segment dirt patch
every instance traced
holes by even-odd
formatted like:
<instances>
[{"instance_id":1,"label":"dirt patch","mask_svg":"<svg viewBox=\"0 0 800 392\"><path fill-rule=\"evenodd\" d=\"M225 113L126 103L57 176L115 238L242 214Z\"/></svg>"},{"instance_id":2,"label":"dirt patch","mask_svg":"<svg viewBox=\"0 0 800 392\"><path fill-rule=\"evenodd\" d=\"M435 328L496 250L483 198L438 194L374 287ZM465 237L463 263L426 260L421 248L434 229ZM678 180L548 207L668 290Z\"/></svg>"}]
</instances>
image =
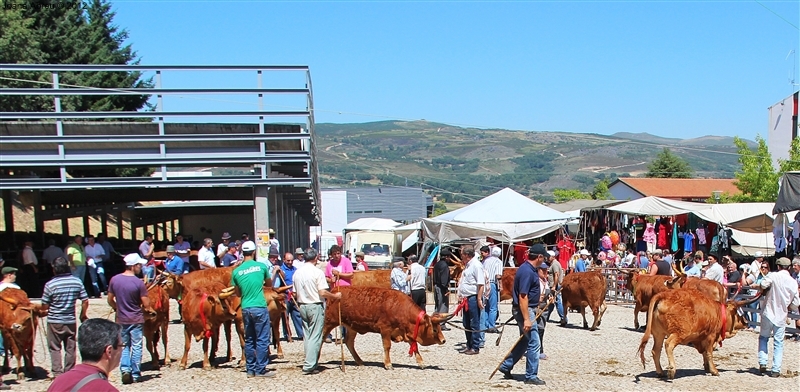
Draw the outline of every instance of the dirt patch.
<instances>
[{"instance_id":1,"label":"dirt patch","mask_svg":"<svg viewBox=\"0 0 800 392\"><path fill-rule=\"evenodd\" d=\"M626 375L619 373L614 370L613 370L609 372L599 372L598 375L605 376L622 377L626 377Z\"/></svg>"},{"instance_id":2,"label":"dirt patch","mask_svg":"<svg viewBox=\"0 0 800 392\"><path fill-rule=\"evenodd\" d=\"M605 361L605 363L609 365L616 365L621 363L615 359L610 359Z\"/></svg>"}]
</instances>

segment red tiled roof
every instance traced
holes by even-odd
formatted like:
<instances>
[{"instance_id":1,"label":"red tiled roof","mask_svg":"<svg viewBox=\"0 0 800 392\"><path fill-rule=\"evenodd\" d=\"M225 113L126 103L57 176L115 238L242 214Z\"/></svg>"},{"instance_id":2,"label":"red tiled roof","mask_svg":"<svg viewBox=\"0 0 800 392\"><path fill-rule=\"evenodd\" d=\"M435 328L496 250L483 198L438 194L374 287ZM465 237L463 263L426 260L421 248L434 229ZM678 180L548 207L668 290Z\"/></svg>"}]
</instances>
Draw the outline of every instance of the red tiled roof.
<instances>
[{"instance_id":1,"label":"red tiled roof","mask_svg":"<svg viewBox=\"0 0 800 392\"><path fill-rule=\"evenodd\" d=\"M735 179L687 179L665 178L618 178L618 181L627 185L645 196L652 196L675 199L703 199L712 198L712 191L721 191L726 194L733 195L742 193L738 189L734 184Z\"/></svg>"}]
</instances>

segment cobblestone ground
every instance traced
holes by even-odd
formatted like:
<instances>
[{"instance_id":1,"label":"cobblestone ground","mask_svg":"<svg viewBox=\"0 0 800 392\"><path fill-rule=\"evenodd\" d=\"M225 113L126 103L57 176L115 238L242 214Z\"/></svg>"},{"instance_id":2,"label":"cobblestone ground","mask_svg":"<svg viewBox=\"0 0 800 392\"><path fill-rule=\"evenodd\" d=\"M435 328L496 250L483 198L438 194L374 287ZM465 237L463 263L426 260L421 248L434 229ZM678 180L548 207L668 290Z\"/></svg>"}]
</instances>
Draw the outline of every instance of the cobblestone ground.
<instances>
[{"instance_id":1,"label":"cobblestone ground","mask_svg":"<svg viewBox=\"0 0 800 392\"><path fill-rule=\"evenodd\" d=\"M499 373L489 382L489 375L518 336L516 326L508 326L499 346L495 346L496 334L486 334L487 345L478 356L466 356L456 353L465 339L463 332L455 329L446 332L447 343L441 346L419 347L427 368L419 370L413 358L408 357L408 344L394 344L391 351L395 370L387 371L382 368L382 346L378 334L360 335L356 341L356 348L366 364L358 368L345 348L346 374L340 370L340 345L324 344L321 356L324 371L315 375L302 375L300 367L303 357L303 342L283 343L285 359L273 361L269 367L277 370L278 376L272 380L248 380L243 370L234 367L239 358L229 363L217 363L217 368L209 371L201 370L202 344L193 342L189 357L190 369L179 371L176 365L156 371L144 364L143 383L122 386L117 369L110 379L121 391L130 391L305 390L442 390L453 391L507 389L542 389L572 391L607 390L623 391L638 390L687 390L798 391L800 387L800 342L786 341L784 351L783 372L792 374L775 379L757 375L757 333L742 331L715 352L714 358L720 373L719 378L703 374L701 356L692 348L681 346L676 349L677 372L676 379L670 382L657 379L649 352L653 339L647 348L647 365L644 370L636 353L642 334L632 330L632 311L629 307L611 305L605 314L601 328L593 332L579 328L580 314L570 313L571 326L563 329L554 323L548 325L544 340L546 352L549 358L540 362L539 376L548 383L543 387L523 385L524 361L520 362L514 370L517 380L504 380ZM9 373L4 378L6 384L19 391L43 391L50 385L47 379L16 381ZM170 355L175 364L182 354L184 339L182 325L170 324ZM35 361L41 375L49 366L49 357L45 356L40 332L36 344ZM90 317L108 316L108 308L104 301L91 300ZM501 320L510 317L510 304L501 304ZM238 339L234 337L234 355L239 356ZM177 305L172 301L173 318L177 318ZM144 360L150 359L145 349ZM665 354L661 363L666 367Z\"/></svg>"}]
</instances>

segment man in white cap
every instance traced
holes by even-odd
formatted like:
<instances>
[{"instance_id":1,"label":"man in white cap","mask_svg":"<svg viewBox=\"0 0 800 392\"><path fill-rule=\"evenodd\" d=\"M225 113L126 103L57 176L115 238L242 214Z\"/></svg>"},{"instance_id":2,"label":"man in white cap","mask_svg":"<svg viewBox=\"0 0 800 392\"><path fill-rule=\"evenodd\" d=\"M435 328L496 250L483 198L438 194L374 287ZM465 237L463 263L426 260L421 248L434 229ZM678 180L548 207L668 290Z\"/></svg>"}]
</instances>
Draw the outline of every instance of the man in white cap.
<instances>
[{"instance_id":1,"label":"man in white cap","mask_svg":"<svg viewBox=\"0 0 800 392\"><path fill-rule=\"evenodd\" d=\"M760 287L766 300L762 314L759 337L759 344L758 355L759 369L762 374L767 372L768 354L768 343L771 334L773 337L773 362L770 377L780 377L783 351L783 343L785 335L786 321L788 314L788 309L797 310L800 305L797 283L788 272L791 262L788 258L782 257L777 260L777 271L771 272L761 281Z\"/></svg>"},{"instance_id":2,"label":"man in white cap","mask_svg":"<svg viewBox=\"0 0 800 392\"><path fill-rule=\"evenodd\" d=\"M548 283L551 290L559 290L560 287L563 281L564 275L563 269L556 257L556 252L551 250L547 252L549 257L548 263L550 263L548 270ZM560 291L558 292L555 299L555 306L561 321L564 320L564 312L562 300ZM548 314L548 322L552 312L551 310Z\"/></svg>"},{"instance_id":3,"label":"man in white cap","mask_svg":"<svg viewBox=\"0 0 800 392\"><path fill-rule=\"evenodd\" d=\"M126 269L122 274L115 275L109 282L107 302L116 313L116 323L122 326L121 338L123 347L122 355L120 360L121 380L123 384L130 384L138 381L141 375L140 366L142 355L142 344L144 317L142 309L150 306L147 294L147 290L144 284L136 275L141 274L142 266L148 262L136 253L131 253L124 257Z\"/></svg>"},{"instance_id":4,"label":"man in white cap","mask_svg":"<svg viewBox=\"0 0 800 392\"><path fill-rule=\"evenodd\" d=\"M754 259L751 263L749 269L750 272L756 272L756 273L761 270L761 267L764 262L763 252L759 251L754 252Z\"/></svg>"},{"instance_id":5,"label":"man in white cap","mask_svg":"<svg viewBox=\"0 0 800 392\"><path fill-rule=\"evenodd\" d=\"M574 272L586 272L588 263L589 263L588 258L589 254L590 255L589 251L585 249L581 249L579 252L579 259L576 261L575 268Z\"/></svg>"}]
</instances>

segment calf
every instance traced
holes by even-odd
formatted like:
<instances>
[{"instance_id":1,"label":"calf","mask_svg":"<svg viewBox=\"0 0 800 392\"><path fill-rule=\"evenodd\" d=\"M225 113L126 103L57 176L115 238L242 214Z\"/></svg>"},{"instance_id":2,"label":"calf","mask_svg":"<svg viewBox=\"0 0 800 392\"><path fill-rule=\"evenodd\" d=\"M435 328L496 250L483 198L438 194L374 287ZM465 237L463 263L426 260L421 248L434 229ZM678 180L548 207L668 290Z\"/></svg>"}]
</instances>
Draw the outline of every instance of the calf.
<instances>
[{"instance_id":1,"label":"calf","mask_svg":"<svg viewBox=\"0 0 800 392\"><path fill-rule=\"evenodd\" d=\"M30 378L35 376L35 370L33 358L33 346L38 325L38 317L46 317L46 312L40 311L40 304L32 304L24 291L13 288L7 288L0 292L0 331L3 335L5 345L17 360L17 380L24 379L26 372ZM5 357L5 365L8 365L8 357Z\"/></svg>"},{"instance_id":2,"label":"calf","mask_svg":"<svg viewBox=\"0 0 800 392\"><path fill-rule=\"evenodd\" d=\"M653 296L668 289L665 283L669 281L672 277L661 275L649 275L643 274L638 271L626 271L618 269L618 271L626 276L626 285L632 292L635 302L633 310L634 312L634 326L636 330L640 328L638 317L638 312L648 312L649 304ZM645 318L647 319L647 313Z\"/></svg>"},{"instance_id":3,"label":"calf","mask_svg":"<svg viewBox=\"0 0 800 392\"><path fill-rule=\"evenodd\" d=\"M507 267L502 270L503 272L501 278L500 302L501 301L512 299L513 295L512 293L513 291L514 280L517 269L516 267L513 268Z\"/></svg>"},{"instance_id":4,"label":"calf","mask_svg":"<svg viewBox=\"0 0 800 392\"><path fill-rule=\"evenodd\" d=\"M209 359L208 341L211 337L213 345L218 339L218 334L220 325L235 318L240 304L238 297L231 297L229 292L223 292L226 286L218 283L210 283L205 287L194 287L188 290L184 290L182 311L185 339L184 353L178 369L185 370L192 336L198 341L202 340L204 356L203 363L203 369L210 369L211 363Z\"/></svg>"},{"instance_id":5,"label":"calf","mask_svg":"<svg viewBox=\"0 0 800 392\"><path fill-rule=\"evenodd\" d=\"M351 285L355 287L374 287L391 289L391 280L390 278L391 270L370 270L368 271L359 271L355 272L352 278Z\"/></svg>"},{"instance_id":6,"label":"calf","mask_svg":"<svg viewBox=\"0 0 800 392\"><path fill-rule=\"evenodd\" d=\"M411 346L409 354L415 355L417 364L423 369L423 361L417 348L417 344L425 346L436 344L442 345L446 342L440 325L454 316L437 314L427 315L424 310L420 310L409 296L395 290L379 288L341 287L342 300L328 300L324 319L323 336L327 335L334 328L340 325L339 320L348 329L345 344L359 367L364 363L355 350L354 341L357 334L376 333L382 334L384 353L384 367L388 370L393 369L389 354L392 342L408 342Z\"/></svg>"},{"instance_id":7,"label":"calf","mask_svg":"<svg viewBox=\"0 0 800 392\"><path fill-rule=\"evenodd\" d=\"M166 291L159 285L151 285L148 289L148 296L150 304L150 308L146 310L145 315L144 331L143 332L145 338L147 350L151 355L153 369L160 369L159 358L157 350L157 344L160 336L164 349L164 365L169 367L171 360L168 351L169 302L169 297Z\"/></svg>"},{"instance_id":8,"label":"calf","mask_svg":"<svg viewBox=\"0 0 800 392\"><path fill-rule=\"evenodd\" d=\"M737 330L745 328L747 323L739 312L739 308L758 300L759 296L746 301L719 302L694 289L682 288L661 292L653 297L649 306L647 326L638 350L643 366L645 366L644 351L651 333L654 339L652 353L657 374L663 378L664 373L660 363L661 350L665 345L668 359L667 378L673 379L676 371L674 353L674 348L680 344L690 344L703 356L704 370L716 376L719 374L713 361L713 352L715 344L721 344L724 339L735 335Z\"/></svg>"},{"instance_id":9,"label":"calf","mask_svg":"<svg viewBox=\"0 0 800 392\"><path fill-rule=\"evenodd\" d=\"M590 271L586 272L576 272L566 275L563 281L561 292L563 305L565 309L579 310L583 317L583 328L588 328L588 325L585 314L585 307L590 307L593 313L594 319L593 324L590 330L593 331L600 325L602 316L607 307L605 303L606 285L605 279L601 273L597 271ZM567 312L565 312L565 316L561 323L562 327L567 325Z\"/></svg>"}]
</instances>

